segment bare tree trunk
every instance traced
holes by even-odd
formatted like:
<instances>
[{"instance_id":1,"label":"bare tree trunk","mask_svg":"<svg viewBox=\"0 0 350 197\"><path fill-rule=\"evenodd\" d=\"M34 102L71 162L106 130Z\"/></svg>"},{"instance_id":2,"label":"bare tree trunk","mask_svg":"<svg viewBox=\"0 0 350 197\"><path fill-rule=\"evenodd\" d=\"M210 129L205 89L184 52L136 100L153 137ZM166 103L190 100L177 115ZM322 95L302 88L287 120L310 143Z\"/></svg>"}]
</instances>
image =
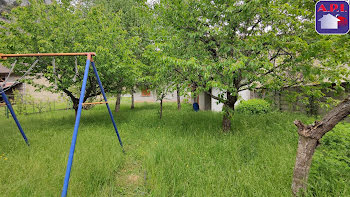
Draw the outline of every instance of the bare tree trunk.
<instances>
[{"instance_id":1,"label":"bare tree trunk","mask_svg":"<svg viewBox=\"0 0 350 197\"><path fill-rule=\"evenodd\" d=\"M134 109L135 107L134 93L134 90L132 90L131 93L131 109Z\"/></svg>"},{"instance_id":2,"label":"bare tree trunk","mask_svg":"<svg viewBox=\"0 0 350 197\"><path fill-rule=\"evenodd\" d=\"M294 170L292 186L292 191L295 196L299 193L303 193L306 191L309 172L312 160L312 157L316 148L318 141L317 139L308 138L303 136L299 136L299 140L297 152L297 156Z\"/></svg>"},{"instance_id":3,"label":"bare tree trunk","mask_svg":"<svg viewBox=\"0 0 350 197\"><path fill-rule=\"evenodd\" d=\"M75 118L76 120L78 109L77 108L73 110L75 110Z\"/></svg>"},{"instance_id":4,"label":"bare tree trunk","mask_svg":"<svg viewBox=\"0 0 350 197\"><path fill-rule=\"evenodd\" d=\"M73 103L73 108L75 111L75 119L77 116L78 108L79 104L79 100L74 100L72 101Z\"/></svg>"},{"instance_id":5,"label":"bare tree trunk","mask_svg":"<svg viewBox=\"0 0 350 197\"><path fill-rule=\"evenodd\" d=\"M73 106L72 106L75 111L75 119L77 116L77 114L79 102L79 98L76 98L69 90L65 89L63 89L63 93L64 91L68 97L70 97L71 100L73 104ZM68 106L67 104L67 108L68 110Z\"/></svg>"},{"instance_id":6,"label":"bare tree trunk","mask_svg":"<svg viewBox=\"0 0 350 197\"><path fill-rule=\"evenodd\" d=\"M226 132L230 131L231 127L231 124L230 113L227 105L224 105L224 113L222 125L224 133L225 132Z\"/></svg>"},{"instance_id":7,"label":"bare tree trunk","mask_svg":"<svg viewBox=\"0 0 350 197\"><path fill-rule=\"evenodd\" d=\"M120 109L121 95L119 92L117 95L117 98L115 108L115 112L119 112Z\"/></svg>"},{"instance_id":8,"label":"bare tree trunk","mask_svg":"<svg viewBox=\"0 0 350 197\"><path fill-rule=\"evenodd\" d=\"M282 98L282 95L280 91L279 92L278 94L279 100L278 99L279 105L279 111L282 111L282 100L281 102Z\"/></svg>"},{"instance_id":9,"label":"bare tree trunk","mask_svg":"<svg viewBox=\"0 0 350 197\"><path fill-rule=\"evenodd\" d=\"M160 101L160 119L162 119L162 115L163 105L163 97Z\"/></svg>"},{"instance_id":10,"label":"bare tree trunk","mask_svg":"<svg viewBox=\"0 0 350 197\"><path fill-rule=\"evenodd\" d=\"M328 132L334 128L334 126L350 114L350 95L345 99L339 104L324 116L324 118L320 121L316 121L311 125L305 125L300 121L297 120L293 122L298 127L299 140L295 165L292 184L292 191L295 196L302 194L306 191L307 187L307 182L313 154L318 144L320 139Z\"/></svg>"},{"instance_id":11,"label":"bare tree trunk","mask_svg":"<svg viewBox=\"0 0 350 197\"><path fill-rule=\"evenodd\" d=\"M229 132L231 129L231 112L234 112L234 106L238 98L237 96L232 96L230 92L228 92L226 93L227 97L227 103L224 104L224 109L223 124L222 122L223 127L223 131L225 132Z\"/></svg>"},{"instance_id":12,"label":"bare tree trunk","mask_svg":"<svg viewBox=\"0 0 350 197\"><path fill-rule=\"evenodd\" d=\"M179 111L181 108L181 104L180 93L180 89L178 85L177 88L177 106Z\"/></svg>"}]
</instances>

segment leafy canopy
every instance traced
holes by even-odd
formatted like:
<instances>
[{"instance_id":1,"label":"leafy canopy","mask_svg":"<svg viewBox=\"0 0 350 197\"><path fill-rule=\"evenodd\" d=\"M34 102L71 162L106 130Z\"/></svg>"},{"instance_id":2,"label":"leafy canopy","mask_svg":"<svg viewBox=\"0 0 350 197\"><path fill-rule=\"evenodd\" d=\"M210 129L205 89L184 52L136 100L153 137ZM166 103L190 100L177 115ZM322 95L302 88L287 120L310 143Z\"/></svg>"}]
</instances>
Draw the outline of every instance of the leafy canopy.
<instances>
[{"instance_id":1,"label":"leafy canopy","mask_svg":"<svg viewBox=\"0 0 350 197\"><path fill-rule=\"evenodd\" d=\"M127 33L122 25L120 14L119 12L107 12L103 5L95 5L90 7L85 4L72 4L68 2L58 3L55 1L48 6L41 1L31 1L30 5L15 8L9 14L4 13L9 22L2 22L0 32L1 36L0 49L1 53L34 53L89 52L97 52L96 62L103 85L107 91L117 91L130 84L134 80L136 73L136 62L131 46L137 46L139 42L138 37L130 37L126 38ZM78 99L78 91L74 91L75 87L81 87L86 58L78 58L78 74L76 77L75 62L74 57L55 58L56 66L55 72L52 66L52 58L42 58L33 72L33 76L39 74L44 77L50 82L50 86L37 86L55 92L63 91L76 103ZM85 99L99 94L93 75L91 70L86 93ZM24 64L17 67L17 72L23 72L28 68ZM33 62L33 58L22 58L19 62ZM3 64L11 63L8 61Z\"/></svg>"}]
</instances>

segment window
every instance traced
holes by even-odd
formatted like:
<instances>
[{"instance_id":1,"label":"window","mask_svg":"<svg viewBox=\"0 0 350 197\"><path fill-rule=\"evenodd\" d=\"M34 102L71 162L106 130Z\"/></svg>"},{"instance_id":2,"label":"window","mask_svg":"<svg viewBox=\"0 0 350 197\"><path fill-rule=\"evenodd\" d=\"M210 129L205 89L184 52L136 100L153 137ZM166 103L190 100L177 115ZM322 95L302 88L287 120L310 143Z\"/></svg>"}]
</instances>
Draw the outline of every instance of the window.
<instances>
[{"instance_id":1,"label":"window","mask_svg":"<svg viewBox=\"0 0 350 197\"><path fill-rule=\"evenodd\" d=\"M141 96L146 97L150 97L151 95L150 91L147 89L142 89L141 92Z\"/></svg>"}]
</instances>

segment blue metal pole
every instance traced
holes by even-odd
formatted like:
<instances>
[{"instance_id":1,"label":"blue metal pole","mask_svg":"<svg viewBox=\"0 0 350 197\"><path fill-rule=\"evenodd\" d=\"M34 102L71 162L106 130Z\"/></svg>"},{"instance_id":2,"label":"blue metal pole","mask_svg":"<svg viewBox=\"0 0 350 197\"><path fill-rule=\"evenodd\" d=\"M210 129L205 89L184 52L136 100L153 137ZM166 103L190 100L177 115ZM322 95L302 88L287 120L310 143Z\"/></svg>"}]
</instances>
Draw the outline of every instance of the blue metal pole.
<instances>
[{"instance_id":1,"label":"blue metal pole","mask_svg":"<svg viewBox=\"0 0 350 197\"><path fill-rule=\"evenodd\" d=\"M106 95L100 79L95 65L93 61L91 63L92 66L96 77L101 90L103 96L106 103L107 108L111 119L116 133L120 144L124 153L125 153L123 146L122 141L119 134L114 118L108 103Z\"/></svg>"},{"instance_id":2,"label":"blue metal pole","mask_svg":"<svg viewBox=\"0 0 350 197\"><path fill-rule=\"evenodd\" d=\"M66 171L63 188L61 197L66 197L67 193L70 175L73 159L74 153L77 137L79 126L81 115L82 108L82 104L84 100L84 98L86 86L88 75L90 63L90 58L88 58L86 62L85 70L84 73L83 82L81 90L78 108L75 124L74 129L69 155L68 160Z\"/></svg>"},{"instance_id":3,"label":"blue metal pole","mask_svg":"<svg viewBox=\"0 0 350 197\"><path fill-rule=\"evenodd\" d=\"M25 141L28 146L29 146L29 143L27 138L17 118L11 104L6 95L1 86L0 85L0 89L2 97L4 100L6 104L8 109L9 109L12 116L14 120L17 125L18 129L20 130L21 134Z\"/></svg>"}]
</instances>

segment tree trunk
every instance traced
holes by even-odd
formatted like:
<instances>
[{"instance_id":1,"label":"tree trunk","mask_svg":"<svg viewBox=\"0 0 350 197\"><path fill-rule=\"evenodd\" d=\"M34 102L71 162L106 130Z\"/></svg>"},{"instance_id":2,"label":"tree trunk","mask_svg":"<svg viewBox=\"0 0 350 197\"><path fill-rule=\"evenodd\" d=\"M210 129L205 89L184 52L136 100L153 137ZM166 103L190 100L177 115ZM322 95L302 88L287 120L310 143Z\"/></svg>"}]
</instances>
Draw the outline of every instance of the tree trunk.
<instances>
[{"instance_id":1,"label":"tree trunk","mask_svg":"<svg viewBox=\"0 0 350 197\"><path fill-rule=\"evenodd\" d=\"M299 136L299 140L298 145L297 154L293 177L292 187L292 191L294 195L301 194L305 192L307 188L307 183L309 171L311 165L312 159L314 152L318 143L317 139L308 138L303 136Z\"/></svg>"},{"instance_id":2,"label":"tree trunk","mask_svg":"<svg viewBox=\"0 0 350 197\"><path fill-rule=\"evenodd\" d=\"M320 121L316 121L311 125L305 125L300 121L297 120L293 122L298 127L299 140L295 165L292 184L292 190L293 194L297 196L306 192L307 186L307 182L313 154L318 144L320 139L328 132L334 128L338 123L350 114L350 95L345 99L339 104L324 116L324 118Z\"/></svg>"},{"instance_id":3,"label":"tree trunk","mask_svg":"<svg viewBox=\"0 0 350 197\"><path fill-rule=\"evenodd\" d=\"M135 108L135 104L134 101L135 103L134 98L134 92L132 89L131 94L131 109L134 109Z\"/></svg>"},{"instance_id":4,"label":"tree trunk","mask_svg":"<svg viewBox=\"0 0 350 197\"><path fill-rule=\"evenodd\" d=\"M181 104L180 93L180 89L178 85L177 88L177 106L179 111L181 108Z\"/></svg>"},{"instance_id":5,"label":"tree trunk","mask_svg":"<svg viewBox=\"0 0 350 197\"><path fill-rule=\"evenodd\" d=\"M79 108L74 108L75 112L75 118L76 120L78 109Z\"/></svg>"},{"instance_id":6,"label":"tree trunk","mask_svg":"<svg viewBox=\"0 0 350 197\"><path fill-rule=\"evenodd\" d=\"M73 104L73 108L75 111L75 119L77 116L78 108L79 104L79 100L78 99L74 100L76 99L72 100Z\"/></svg>"},{"instance_id":7,"label":"tree trunk","mask_svg":"<svg viewBox=\"0 0 350 197\"><path fill-rule=\"evenodd\" d=\"M227 99L227 103L225 103L223 107L224 113L222 125L223 125L223 131L225 132L229 132L231 129L231 118L232 114L230 113L234 112L234 110L235 104L238 98L238 96L234 96L229 92L226 93Z\"/></svg>"},{"instance_id":8,"label":"tree trunk","mask_svg":"<svg viewBox=\"0 0 350 197\"><path fill-rule=\"evenodd\" d=\"M279 92L278 94L279 98L278 100L279 104L279 111L282 111L282 95L280 91Z\"/></svg>"},{"instance_id":9,"label":"tree trunk","mask_svg":"<svg viewBox=\"0 0 350 197\"><path fill-rule=\"evenodd\" d=\"M119 112L120 109L121 95L119 92L117 95L117 98L115 108L115 112Z\"/></svg>"},{"instance_id":10,"label":"tree trunk","mask_svg":"<svg viewBox=\"0 0 350 197\"><path fill-rule=\"evenodd\" d=\"M224 105L224 109L225 107L224 111L225 111L224 113L222 125L224 133L225 132L229 132L231 128L231 121L230 116L231 118L230 113L228 107L229 106Z\"/></svg>"},{"instance_id":11,"label":"tree trunk","mask_svg":"<svg viewBox=\"0 0 350 197\"><path fill-rule=\"evenodd\" d=\"M162 115L163 105L163 99L161 99L160 102L160 119L162 119Z\"/></svg>"}]
</instances>

